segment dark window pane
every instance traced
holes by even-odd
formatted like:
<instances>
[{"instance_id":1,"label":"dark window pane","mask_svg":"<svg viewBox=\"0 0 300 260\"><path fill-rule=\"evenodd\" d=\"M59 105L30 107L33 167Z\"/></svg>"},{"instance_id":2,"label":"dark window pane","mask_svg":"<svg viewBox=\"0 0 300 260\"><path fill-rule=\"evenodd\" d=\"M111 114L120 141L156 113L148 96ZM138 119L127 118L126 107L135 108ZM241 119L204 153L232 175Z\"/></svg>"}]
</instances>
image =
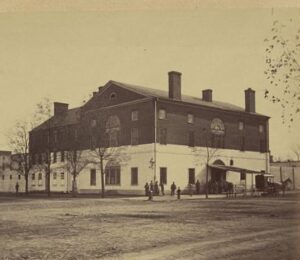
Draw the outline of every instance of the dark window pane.
<instances>
[{"instance_id":1,"label":"dark window pane","mask_svg":"<svg viewBox=\"0 0 300 260\"><path fill-rule=\"evenodd\" d=\"M134 167L136 168L131 168L131 185L138 185L138 168Z\"/></svg>"},{"instance_id":2,"label":"dark window pane","mask_svg":"<svg viewBox=\"0 0 300 260\"><path fill-rule=\"evenodd\" d=\"M90 184L91 186L95 186L96 184L96 170L95 169L91 169L90 172Z\"/></svg>"},{"instance_id":3,"label":"dark window pane","mask_svg":"<svg viewBox=\"0 0 300 260\"><path fill-rule=\"evenodd\" d=\"M188 137L188 144L190 147L194 147L195 145L195 144L194 140L195 142L194 137L194 132L190 131Z\"/></svg>"},{"instance_id":4,"label":"dark window pane","mask_svg":"<svg viewBox=\"0 0 300 260\"><path fill-rule=\"evenodd\" d=\"M189 184L194 184L195 182L195 169L194 168L190 168L188 171L188 176Z\"/></svg>"},{"instance_id":5,"label":"dark window pane","mask_svg":"<svg viewBox=\"0 0 300 260\"><path fill-rule=\"evenodd\" d=\"M167 184L167 168L163 167L161 167L160 170L160 183L165 184Z\"/></svg>"}]
</instances>

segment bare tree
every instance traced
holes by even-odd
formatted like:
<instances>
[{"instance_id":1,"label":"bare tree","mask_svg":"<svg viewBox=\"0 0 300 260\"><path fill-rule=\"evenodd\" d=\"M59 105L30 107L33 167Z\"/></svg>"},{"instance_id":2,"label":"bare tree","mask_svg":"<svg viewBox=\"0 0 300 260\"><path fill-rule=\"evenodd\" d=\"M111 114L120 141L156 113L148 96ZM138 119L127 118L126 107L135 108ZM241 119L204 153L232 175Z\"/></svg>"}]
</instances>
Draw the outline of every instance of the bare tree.
<instances>
[{"instance_id":1,"label":"bare tree","mask_svg":"<svg viewBox=\"0 0 300 260\"><path fill-rule=\"evenodd\" d=\"M266 56L266 67L265 74L270 86L265 91L265 98L271 101L271 102L280 104L282 111L282 122L290 127L293 122L300 111L300 63L299 59L300 55L300 28L296 21L291 19L285 24L277 20L273 22L270 36L264 40L267 46L265 50Z\"/></svg>"},{"instance_id":2,"label":"bare tree","mask_svg":"<svg viewBox=\"0 0 300 260\"><path fill-rule=\"evenodd\" d=\"M74 150L66 151L66 165L67 171L71 174L73 179L72 184L72 192L73 196L76 196L77 192L77 178L81 172L90 162L90 160L85 156L84 155L82 150L80 150L72 149Z\"/></svg>"},{"instance_id":3,"label":"bare tree","mask_svg":"<svg viewBox=\"0 0 300 260\"><path fill-rule=\"evenodd\" d=\"M115 116L111 116L107 118L107 119L105 124L97 124L95 120L92 120L90 126L90 134L91 146L90 157L93 163L98 165L100 170L101 186L101 195L103 199L105 196L105 173L104 164L107 162L113 162L116 164L129 160L129 156L125 152L125 147L119 146L120 123L118 118Z\"/></svg>"},{"instance_id":4,"label":"bare tree","mask_svg":"<svg viewBox=\"0 0 300 260\"><path fill-rule=\"evenodd\" d=\"M29 130L31 130L32 125L26 121L20 121L15 124L15 126L11 130L8 136L8 143L12 150L15 155L12 155L12 160L11 164L13 169L17 171L20 175L24 176L25 180L25 193L28 194L28 181L29 173L31 168L29 154Z\"/></svg>"},{"instance_id":5,"label":"bare tree","mask_svg":"<svg viewBox=\"0 0 300 260\"><path fill-rule=\"evenodd\" d=\"M212 159L216 157L219 149L215 147L213 147L213 143L211 140L211 133L205 128L202 129L201 137L204 141L204 143L205 147L193 147L192 149L197 158L197 160L199 160L199 156L205 163L206 167L205 189L206 200L208 197L208 193L209 193L208 189L209 179L209 164L211 163Z\"/></svg>"},{"instance_id":6,"label":"bare tree","mask_svg":"<svg viewBox=\"0 0 300 260\"><path fill-rule=\"evenodd\" d=\"M46 122L44 122L45 126L46 140L46 144L44 152L45 157L43 158L42 165L41 165L44 170L45 174L45 181L46 191L49 197L51 193L50 186L51 164L51 151L52 147L51 136L51 120L52 114L51 103L49 99L48 98L44 98L41 102L38 103L36 107L36 111L34 115L34 122L42 122L46 120Z\"/></svg>"}]
</instances>

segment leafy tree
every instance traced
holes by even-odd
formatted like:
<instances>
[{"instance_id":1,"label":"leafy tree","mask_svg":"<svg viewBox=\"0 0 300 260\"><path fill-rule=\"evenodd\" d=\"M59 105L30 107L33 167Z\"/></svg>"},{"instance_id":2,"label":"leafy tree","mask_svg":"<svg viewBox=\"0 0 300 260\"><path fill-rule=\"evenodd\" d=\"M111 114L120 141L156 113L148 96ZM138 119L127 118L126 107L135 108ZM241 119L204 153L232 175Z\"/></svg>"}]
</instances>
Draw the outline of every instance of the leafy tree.
<instances>
[{"instance_id":1,"label":"leafy tree","mask_svg":"<svg viewBox=\"0 0 300 260\"><path fill-rule=\"evenodd\" d=\"M265 91L265 98L272 102L280 105L282 110L281 118L283 123L288 125L289 128L299 114L300 110L300 59L299 61L300 53L300 28L296 21L290 19L286 25L276 20L273 23L270 36L263 41L267 44L265 49L266 57L265 63L266 63L265 75L270 85Z\"/></svg>"}]
</instances>

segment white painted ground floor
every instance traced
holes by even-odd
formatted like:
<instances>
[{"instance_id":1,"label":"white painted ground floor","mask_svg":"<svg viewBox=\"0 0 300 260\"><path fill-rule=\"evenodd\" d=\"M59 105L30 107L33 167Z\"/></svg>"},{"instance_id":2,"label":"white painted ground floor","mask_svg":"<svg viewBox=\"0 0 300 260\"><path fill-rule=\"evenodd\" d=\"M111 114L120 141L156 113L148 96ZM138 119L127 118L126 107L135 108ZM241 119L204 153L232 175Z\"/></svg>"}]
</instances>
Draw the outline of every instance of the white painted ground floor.
<instances>
[{"instance_id":1,"label":"white painted ground floor","mask_svg":"<svg viewBox=\"0 0 300 260\"><path fill-rule=\"evenodd\" d=\"M243 168L259 172L262 171L269 172L269 157L268 153L255 152L221 149L208 149L204 147L191 148L186 146L174 145L147 144L141 145L121 147L119 152L104 161L105 173L105 188L108 193L133 194L144 194L144 184L157 181L163 183L166 193L170 192L170 187L173 182L184 191L188 188L189 183L194 183L199 179L201 192L203 192L206 179L206 169L208 152L211 157L209 161L209 165L218 164ZM87 165L80 173L77 179L77 189L79 193L99 193L101 185L100 170L99 163L95 162ZM67 171L66 162L61 162L58 155L57 163L53 163L51 167L50 186L52 192L71 192L72 188L72 175ZM214 180L218 181L221 179L231 182L238 187L243 186L250 190L255 184L255 174L229 171L217 171L209 167L209 180ZM6 171L4 179L0 179L0 191L14 191L16 182L19 182L20 187L20 191L24 191L24 176L19 178L17 174L10 171ZM45 191L45 175L41 167L36 167L30 171L29 182L29 191ZM88 150L83 152L83 158L87 158L91 156L91 151Z\"/></svg>"}]
</instances>

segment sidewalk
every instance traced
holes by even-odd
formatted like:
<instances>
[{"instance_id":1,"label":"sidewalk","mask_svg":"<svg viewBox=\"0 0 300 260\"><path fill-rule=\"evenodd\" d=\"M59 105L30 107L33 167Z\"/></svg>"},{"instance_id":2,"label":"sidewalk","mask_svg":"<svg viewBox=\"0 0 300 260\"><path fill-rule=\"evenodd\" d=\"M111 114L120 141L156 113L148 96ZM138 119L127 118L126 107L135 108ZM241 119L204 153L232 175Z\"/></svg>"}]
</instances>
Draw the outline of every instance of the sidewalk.
<instances>
[{"instance_id":1,"label":"sidewalk","mask_svg":"<svg viewBox=\"0 0 300 260\"><path fill-rule=\"evenodd\" d=\"M172 195L167 195L161 196L161 195L159 196L153 196L153 201L169 201L178 200L177 197L177 195L171 196ZM206 199L205 194L202 194L198 195L191 195L193 196L187 195L181 195L181 199L179 200L193 200ZM215 199L226 198L226 194L209 194L208 197L210 199ZM139 196L141 197L128 197L125 199L134 200L148 200L148 197L144 196Z\"/></svg>"}]
</instances>

